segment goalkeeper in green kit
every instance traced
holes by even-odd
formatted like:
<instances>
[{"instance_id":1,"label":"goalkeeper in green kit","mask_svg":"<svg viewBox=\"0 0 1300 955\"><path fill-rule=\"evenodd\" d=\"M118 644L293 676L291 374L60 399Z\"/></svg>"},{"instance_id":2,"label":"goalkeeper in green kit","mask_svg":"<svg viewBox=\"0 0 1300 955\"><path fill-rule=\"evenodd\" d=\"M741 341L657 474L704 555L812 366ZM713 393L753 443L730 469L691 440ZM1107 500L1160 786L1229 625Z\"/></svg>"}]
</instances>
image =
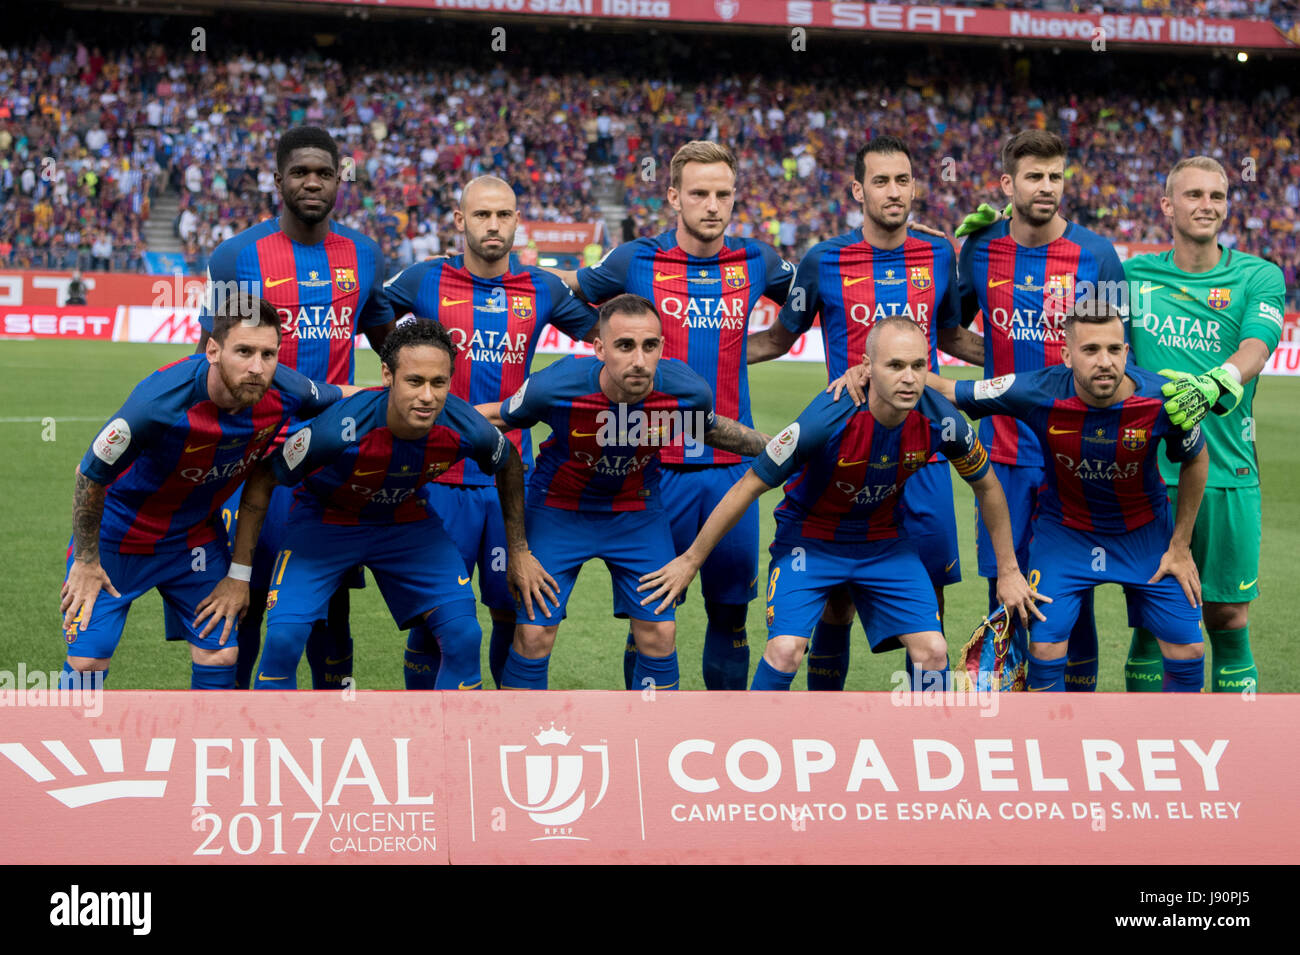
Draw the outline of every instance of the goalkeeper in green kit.
<instances>
[{"instance_id":1,"label":"goalkeeper in green kit","mask_svg":"<svg viewBox=\"0 0 1300 955\"><path fill-rule=\"evenodd\" d=\"M1163 387L1171 420L1188 430L1201 426L1210 452L1210 473L1193 534L1192 551L1201 577L1204 621L1212 650L1211 686L1216 693L1256 690L1259 679L1249 644L1248 610L1258 591L1262 515L1252 402L1258 376L1281 337L1285 288L1282 269L1266 260L1219 246L1217 236L1226 219L1228 182L1224 167L1211 157L1199 156L1179 161L1169 173L1160 207L1173 226L1173 250L1138 256L1123 263L1129 285L1132 349L1137 364L1174 379ZM1125 673L1127 689L1161 691L1161 656L1155 637L1141 628L1134 631ZM1160 458L1161 472L1172 500L1177 498L1178 464Z\"/></svg>"}]
</instances>

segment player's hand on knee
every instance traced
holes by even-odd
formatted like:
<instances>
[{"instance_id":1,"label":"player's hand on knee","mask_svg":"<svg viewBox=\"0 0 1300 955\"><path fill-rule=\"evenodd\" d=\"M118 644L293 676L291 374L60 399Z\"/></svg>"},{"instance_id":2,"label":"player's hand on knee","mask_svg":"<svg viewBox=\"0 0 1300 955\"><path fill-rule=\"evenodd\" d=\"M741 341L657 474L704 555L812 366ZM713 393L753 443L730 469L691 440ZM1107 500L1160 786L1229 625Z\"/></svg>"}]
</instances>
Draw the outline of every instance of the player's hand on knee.
<instances>
[{"instance_id":1,"label":"player's hand on knee","mask_svg":"<svg viewBox=\"0 0 1300 955\"><path fill-rule=\"evenodd\" d=\"M120 594L116 589L99 561L89 562L74 559L61 591L60 611L64 613L63 625L66 630L80 614L80 630L84 631L90 621L94 605L101 590L120 598Z\"/></svg>"},{"instance_id":2,"label":"player's hand on knee","mask_svg":"<svg viewBox=\"0 0 1300 955\"><path fill-rule=\"evenodd\" d=\"M1163 554L1156 572L1147 583L1155 583L1167 576L1172 576L1179 582L1192 607L1201 607L1201 588L1198 571L1189 548L1185 547L1172 547Z\"/></svg>"},{"instance_id":3,"label":"player's hand on knee","mask_svg":"<svg viewBox=\"0 0 1300 955\"><path fill-rule=\"evenodd\" d=\"M198 636L205 639L221 621L225 622L219 642L221 646L225 645L232 631L243 617L249 605L249 586L247 582L226 576L214 587L213 591L198 604L193 625L196 629L205 618L210 618Z\"/></svg>"},{"instance_id":4,"label":"player's hand on knee","mask_svg":"<svg viewBox=\"0 0 1300 955\"><path fill-rule=\"evenodd\" d=\"M1052 598L1040 593L1028 583L1017 567L1016 569L998 575L997 594L999 600L1007 609L1009 614L1016 613L1027 628L1031 621L1031 615L1041 621L1046 619L1035 602L1052 603Z\"/></svg>"},{"instance_id":5,"label":"player's hand on knee","mask_svg":"<svg viewBox=\"0 0 1300 955\"><path fill-rule=\"evenodd\" d=\"M534 600L548 620L551 616L548 601L558 609L559 586L530 551L511 552L508 558L507 577L512 594L521 602L530 621L535 619L533 604Z\"/></svg>"},{"instance_id":6,"label":"player's hand on knee","mask_svg":"<svg viewBox=\"0 0 1300 955\"><path fill-rule=\"evenodd\" d=\"M638 592L652 591L639 603L643 607L656 600L663 598L653 612L658 615L671 606L686 591L699 569L699 564L688 554L683 554L657 570L639 577Z\"/></svg>"},{"instance_id":7,"label":"player's hand on knee","mask_svg":"<svg viewBox=\"0 0 1300 955\"><path fill-rule=\"evenodd\" d=\"M838 401L846 390L856 406L861 406L866 399L867 382L869 378L865 367L860 364L849 368L846 373L831 383L826 390L833 395L833 400Z\"/></svg>"}]
</instances>

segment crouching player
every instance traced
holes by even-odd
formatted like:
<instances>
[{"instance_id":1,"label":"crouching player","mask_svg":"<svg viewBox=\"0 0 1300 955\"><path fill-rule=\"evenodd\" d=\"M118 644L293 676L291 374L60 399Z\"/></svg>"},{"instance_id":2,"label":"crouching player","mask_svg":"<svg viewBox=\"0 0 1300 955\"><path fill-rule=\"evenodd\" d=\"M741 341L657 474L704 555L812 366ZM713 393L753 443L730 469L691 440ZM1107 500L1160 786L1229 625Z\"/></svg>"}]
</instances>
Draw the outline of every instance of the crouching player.
<instances>
[{"instance_id":1,"label":"crouching player","mask_svg":"<svg viewBox=\"0 0 1300 955\"><path fill-rule=\"evenodd\" d=\"M948 381L931 374L928 382L973 417L1008 413L1026 424L1047 451L1046 479L1039 495L1029 552L1030 582L1055 598L1054 606L1030 630L1028 690L1063 690L1068 638L1080 605L1099 583L1114 582L1124 586L1130 626L1145 628L1157 637L1163 660L1163 689L1168 692L1199 692L1204 681L1199 578L1189 547L1208 472L1209 458L1199 427L1185 433L1170 421L1162 391L1166 378L1127 363L1128 351L1120 312L1103 302L1077 303L1065 321L1064 365L979 381ZM1180 463L1178 509L1171 528L1169 499L1158 468L1157 449L1163 439L1169 459Z\"/></svg>"},{"instance_id":2,"label":"crouching player","mask_svg":"<svg viewBox=\"0 0 1300 955\"><path fill-rule=\"evenodd\" d=\"M672 533L659 494L659 453L662 448L685 445L685 456L704 452L701 444L749 456L760 452L766 437L713 411L713 394L707 382L682 361L662 358L663 328L653 304L639 296L622 293L601 306L594 358L568 357L532 375L507 402L478 406L490 420L508 428L527 427L544 420L553 432L540 449L528 489L527 530L538 557L559 582L559 615L548 625L527 622L517 613L516 635L503 672L501 689L547 689L549 657L568 598L585 561L602 558L613 576L615 616L629 617L636 650L633 686L675 690L679 681L673 613L656 616L637 602L636 580L674 555Z\"/></svg>"},{"instance_id":3,"label":"crouching player","mask_svg":"<svg viewBox=\"0 0 1300 955\"><path fill-rule=\"evenodd\" d=\"M348 569L362 563L370 568L398 626L405 629L423 618L437 638L443 655L435 689L474 689L481 686L479 659L481 636L472 592L458 551L426 508L418 489L464 457L472 457L485 472L496 475L508 539L508 578L523 593L528 604L551 592L547 575L529 553L524 535L522 464L508 441L466 402L448 394L456 348L444 328L432 321L418 320L400 326L387 337L382 350L382 388L365 389L297 431L247 480L235 542L235 561L251 558L273 484L300 484L271 581L267 634L254 685L254 689L295 689L297 667L313 623L325 616L330 598ZM248 599L247 585L227 579L209 599L222 610L241 609Z\"/></svg>"},{"instance_id":4,"label":"crouching player","mask_svg":"<svg viewBox=\"0 0 1300 955\"><path fill-rule=\"evenodd\" d=\"M291 417L313 417L344 394L338 386L314 382L277 361L282 327L274 306L259 299L248 318L237 315L240 300L232 297L215 316L204 352L163 367L143 380L96 438L77 469L72 538L61 606L68 655L63 680L69 686L93 671L103 683L132 602L154 586L184 626L193 661L193 689L234 689L238 639L226 645L239 615L220 612L200 631L196 622L203 598L226 573L230 560L219 510ZM218 635L216 625L224 619L224 630Z\"/></svg>"},{"instance_id":5,"label":"crouching player","mask_svg":"<svg viewBox=\"0 0 1300 955\"><path fill-rule=\"evenodd\" d=\"M775 511L777 525L767 590L768 643L750 689L789 690L829 593L847 582L873 652L905 647L917 687L946 686L948 663L935 592L912 539L900 536L898 502L902 486L937 452L943 453L972 487L988 520L998 560L997 597L1027 622L1030 614L1042 618L1033 601L1038 598L1016 565L1006 501L973 429L948 401L924 385L930 358L927 335L910 318L887 316L876 323L867 336L863 361L868 383L867 402L860 406L819 394L794 423L777 435L717 506L686 553L642 578L641 591L651 591L643 602L661 601L655 612L669 606L686 587L716 542L760 495L785 480L785 498Z\"/></svg>"}]
</instances>

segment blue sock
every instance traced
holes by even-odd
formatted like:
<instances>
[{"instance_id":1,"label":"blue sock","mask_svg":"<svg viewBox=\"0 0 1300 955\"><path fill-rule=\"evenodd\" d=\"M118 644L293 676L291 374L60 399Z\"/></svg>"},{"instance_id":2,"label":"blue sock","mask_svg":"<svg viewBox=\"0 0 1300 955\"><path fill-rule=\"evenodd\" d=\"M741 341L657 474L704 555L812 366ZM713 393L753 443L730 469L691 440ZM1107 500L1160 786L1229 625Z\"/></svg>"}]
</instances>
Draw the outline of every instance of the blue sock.
<instances>
[{"instance_id":1,"label":"blue sock","mask_svg":"<svg viewBox=\"0 0 1300 955\"><path fill-rule=\"evenodd\" d=\"M283 623L268 628L253 688L264 690L297 689L297 668L312 628L309 623Z\"/></svg>"},{"instance_id":2,"label":"blue sock","mask_svg":"<svg viewBox=\"0 0 1300 955\"><path fill-rule=\"evenodd\" d=\"M712 690L744 690L749 668L749 651L746 628L747 604L728 604L705 600L707 622L703 655L703 676L706 688Z\"/></svg>"},{"instance_id":3,"label":"blue sock","mask_svg":"<svg viewBox=\"0 0 1300 955\"><path fill-rule=\"evenodd\" d=\"M750 690L771 690L788 691L797 672L786 672L777 670L769 664L764 658L760 658Z\"/></svg>"},{"instance_id":4,"label":"blue sock","mask_svg":"<svg viewBox=\"0 0 1300 955\"><path fill-rule=\"evenodd\" d=\"M1164 676L1162 688L1163 692L1201 693L1204 683L1204 655L1195 659L1171 659L1163 656Z\"/></svg>"},{"instance_id":5,"label":"blue sock","mask_svg":"<svg viewBox=\"0 0 1300 955\"><path fill-rule=\"evenodd\" d=\"M677 690L679 686L679 671L677 655L675 651L664 657L650 657L637 652L633 678L634 682L633 689L644 689L649 685L645 681L650 680L656 690Z\"/></svg>"},{"instance_id":6,"label":"blue sock","mask_svg":"<svg viewBox=\"0 0 1300 955\"><path fill-rule=\"evenodd\" d=\"M535 660L526 659L514 651L512 646L508 653L506 663L503 669L501 689L508 690L548 690L548 677L549 655Z\"/></svg>"},{"instance_id":7,"label":"blue sock","mask_svg":"<svg viewBox=\"0 0 1300 955\"><path fill-rule=\"evenodd\" d=\"M317 621L310 633L306 646L307 659L311 669L313 689L342 689L344 679L352 675L353 642L350 633L338 634L331 632L327 623L323 621Z\"/></svg>"},{"instance_id":8,"label":"blue sock","mask_svg":"<svg viewBox=\"0 0 1300 955\"><path fill-rule=\"evenodd\" d=\"M1065 657L1049 661L1040 660L1031 654L1028 658L1027 691L1065 691L1064 677L1067 661Z\"/></svg>"},{"instance_id":9,"label":"blue sock","mask_svg":"<svg viewBox=\"0 0 1300 955\"><path fill-rule=\"evenodd\" d=\"M441 650L441 664L436 676L435 689L482 689L481 660L482 631L475 614L466 613L438 623L437 640Z\"/></svg>"},{"instance_id":10,"label":"blue sock","mask_svg":"<svg viewBox=\"0 0 1300 955\"><path fill-rule=\"evenodd\" d=\"M1072 692L1094 692L1097 686L1098 664L1098 640L1094 612L1092 591L1081 602L1078 617L1069 635L1067 666L1064 677L1066 690Z\"/></svg>"},{"instance_id":11,"label":"blue sock","mask_svg":"<svg viewBox=\"0 0 1300 955\"><path fill-rule=\"evenodd\" d=\"M406 690L434 690L441 659L441 651L433 634L424 621L420 621L408 631L403 670Z\"/></svg>"},{"instance_id":12,"label":"blue sock","mask_svg":"<svg viewBox=\"0 0 1300 955\"><path fill-rule=\"evenodd\" d=\"M489 648L489 669L496 686L500 689L505 663L512 645L516 625L514 621L498 621L493 618Z\"/></svg>"},{"instance_id":13,"label":"blue sock","mask_svg":"<svg viewBox=\"0 0 1300 955\"><path fill-rule=\"evenodd\" d=\"M910 683L914 691L920 691L943 692L949 688L949 681L952 675L946 660L944 667L940 670L930 670L917 668L914 663L909 667Z\"/></svg>"},{"instance_id":14,"label":"blue sock","mask_svg":"<svg viewBox=\"0 0 1300 955\"><path fill-rule=\"evenodd\" d=\"M215 690L236 689L236 665L232 664L224 666L204 665L193 661L192 667L191 690Z\"/></svg>"},{"instance_id":15,"label":"blue sock","mask_svg":"<svg viewBox=\"0 0 1300 955\"><path fill-rule=\"evenodd\" d=\"M625 647L623 661L623 669L625 685L625 689L630 690L634 688L634 674L637 652L634 638L629 628Z\"/></svg>"},{"instance_id":16,"label":"blue sock","mask_svg":"<svg viewBox=\"0 0 1300 955\"><path fill-rule=\"evenodd\" d=\"M77 671L65 660L59 679L59 689L67 690L80 689L102 689L105 683L108 672L107 668L101 671Z\"/></svg>"},{"instance_id":17,"label":"blue sock","mask_svg":"<svg viewBox=\"0 0 1300 955\"><path fill-rule=\"evenodd\" d=\"M817 623L812 638L808 658L807 689L812 690L843 691L850 659L850 642L851 624L845 625L833 624L822 620Z\"/></svg>"},{"instance_id":18,"label":"blue sock","mask_svg":"<svg viewBox=\"0 0 1300 955\"><path fill-rule=\"evenodd\" d=\"M267 590L251 590L250 595L250 606L238 625L238 652L235 687L241 689L249 688L254 673L261 644L261 631L266 609L265 605L268 595Z\"/></svg>"}]
</instances>

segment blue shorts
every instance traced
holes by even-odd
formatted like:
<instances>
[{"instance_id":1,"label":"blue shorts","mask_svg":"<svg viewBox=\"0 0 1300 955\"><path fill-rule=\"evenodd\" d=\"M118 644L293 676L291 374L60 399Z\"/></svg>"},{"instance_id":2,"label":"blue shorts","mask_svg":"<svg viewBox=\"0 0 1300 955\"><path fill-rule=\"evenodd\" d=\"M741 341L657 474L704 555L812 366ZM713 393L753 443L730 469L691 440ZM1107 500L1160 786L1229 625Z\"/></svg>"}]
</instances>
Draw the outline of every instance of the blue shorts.
<instances>
[{"instance_id":1,"label":"blue shorts","mask_svg":"<svg viewBox=\"0 0 1300 955\"><path fill-rule=\"evenodd\" d=\"M1044 468L1009 465L998 462L991 462L993 473L1001 485L1008 504L1014 548L1019 565L1023 570L1028 564L1032 520L1036 509L1038 492L1045 479ZM976 539L978 570L980 576L995 579L997 575L996 552L976 503Z\"/></svg>"},{"instance_id":2,"label":"blue shorts","mask_svg":"<svg viewBox=\"0 0 1300 955\"><path fill-rule=\"evenodd\" d=\"M802 538L780 537L771 544L766 616L770 639L783 635L811 638L831 589L848 584L872 650L880 653L900 647L899 635L940 630L938 606L934 591L912 540L905 538L874 542L828 542Z\"/></svg>"},{"instance_id":3,"label":"blue shorts","mask_svg":"<svg viewBox=\"0 0 1300 955\"><path fill-rule=\"evenodd\" d=\"M310 623L326 618L330 599L352 568L360 564L370 568L398 628L407 629L429 611L436 611L429 619L430 624L467 612L474 615L473 594L458 551L434 519L383 525L329 525L296 509L285 531L282 550L274 567L267 602L267 630L281 624Z\"/></svg>"},{"instance_id":4,"label":"blue shorts","mask_svg":"<svg viewBox=\"0 0 1300 955\"><path fill-rule=\"evenodd\" d=\"M509 589L507 575L507 539L497 490L494 485L472 486L431 483L424 486L424 492L430 513L436 517L460 553L467 573L473 574L474 568L478 567L481 602L488 608L513 611L515 603Z\"/></svg>"},{"instance_id":5,"label":"blue shorts","mask_svg":"<svg viewBox=\"0 0 1300 955\"><path fill-rule=\"evenodd\" d=\"M687 550L719 501L750 469L749 462L739 462L731 466L679 467L661 467L659 490L661 504L670 521L674 555ZM753 600L757 593L759 542L759 509L756 501L745 513L736 525L717 545L701 567L700 574L701 588L705 601L743 605Z\"/></svg>"},{"instance_id":6,"label":"blue shorts","mask_svg":"<svg viewBox=\"0 0 1300 955\"><path fill-rule=\"evenodd\" d=\"M1172 528L1171 519L1155 520L1134 531L1122 534L1106 534L1073 530L1043 519L1035 522L1035 534L1030 544L1027 578L1038 591L1053 599L1053 604L1039 604L1046 621L1033 620L1029 631L1031 642L1056 643L1068 639L1084 596L1100 583L1118 583L1124 587L1130 627L1142 627L1167 643L1186 644L1201 642L1201 609L1190 605L1181 585L1170 575L1154 584L1146 583L1155 573L1169 542Z\"/></svg>"},{"instance_id":7,"label":"blue shorts","mask_svg":"<svg viewBox=\"0 0 1300 955\"><path fill-rule=\"evenodd\" d=\"M598 558L604 561L612 577L614 616L656 621L675 620L674 608L670 607L657 616L653 611L658 602L642 607L640 603L647 593L638 593L639 578L660 568L676 557L664 512L658 508L641 511L615 512L573 511L542 505L526 507L526 533L532 553L559 585L559 613L553 608L549 619L534 607L535 620L529 621L521 603L516 605L516 622L523 625L554 626L560 622L582 566L586 561Z\"/></svg>"},{"instance_id":8,"label":"blue shorts","mask_svg":"<svg viewBox=\"0 0 1300 955\"><path fill-rule=\"evenodd\" d=\"M230 561L226 541L220 540L204 545L201 555L189 549L153 555L124 554L102 547L99 561L121 596L116 598L102 589L95 603L91 619L84 632L76 629L77 624L65 632L68 655L101 659L110 658L120 640L128 611L133 601L151 589L157 588L174 619L180 639L212 651L237 646L237 628L233 628L224 648L219 642L223 628L219 626L201 640L193 625L197 606L226 575ZM72 552L70 547L65 572L71 570Z\"/></svg>"},{"instance_id":9,"label":"blue shorts","mask_svg":"<svg viewBox=\"0 0 1300 955\"><path fill-rule=\"evenodd\" d=\"M951 467L945 458L924 466L905 483L899 509L900 525L905 536L913 540L932 584L937 587L959 583L961 579L960 554L957 535Z\"/></svg>"}]
</instances>

